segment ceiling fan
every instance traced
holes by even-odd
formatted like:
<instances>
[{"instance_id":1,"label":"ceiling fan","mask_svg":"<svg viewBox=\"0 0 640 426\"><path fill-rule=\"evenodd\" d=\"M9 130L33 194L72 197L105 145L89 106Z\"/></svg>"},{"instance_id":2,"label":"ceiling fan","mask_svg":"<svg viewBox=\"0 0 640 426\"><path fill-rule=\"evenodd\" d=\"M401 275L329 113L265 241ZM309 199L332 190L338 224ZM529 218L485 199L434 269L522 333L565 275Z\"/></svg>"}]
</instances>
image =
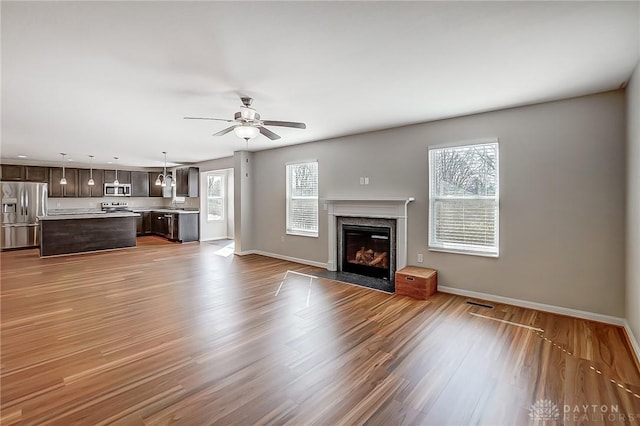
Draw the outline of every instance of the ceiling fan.
<instances>
[{"instance_id":1,"label":"ceiling fan","mask_svg":"<svg viewBox=\"0 0 640 426\"><path fill-rule=\"evenodd\" d=\"M240 108L240 111L235 113L233 120L227 119L200 117L183 117L187 119L212 120L233 123L233 125L213 134L213 136L221 136L233 131L237 136L246 140L252 139L260 133L272 140L280 139L280 136L263 126L275 126L288 127L302 129L306 129L306 123L283 121L265 120L261 120L259 114L251 106L253 99L249 97L240 97L243 104Z\"/></svg>"}]
</instances>

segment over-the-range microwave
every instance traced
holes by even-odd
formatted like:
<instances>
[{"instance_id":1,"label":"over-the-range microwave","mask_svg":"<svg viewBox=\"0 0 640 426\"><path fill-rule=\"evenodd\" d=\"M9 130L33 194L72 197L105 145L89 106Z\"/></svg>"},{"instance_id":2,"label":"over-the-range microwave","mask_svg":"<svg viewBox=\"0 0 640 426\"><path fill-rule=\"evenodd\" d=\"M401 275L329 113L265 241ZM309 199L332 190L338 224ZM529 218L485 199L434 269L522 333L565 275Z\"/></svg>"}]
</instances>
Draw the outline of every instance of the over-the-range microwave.
<instances>
[{"instance_id":1,"label":"over-the-range microwave","mask_svg":"<svg viewBox=\"0 0 640 426\"><path fill-rule=\"evenodd\" d=\"M131 197L131 184L123 184L115 185L112 183L104 183L104 196L120 196Z\"/></svg>"}]
</instances>

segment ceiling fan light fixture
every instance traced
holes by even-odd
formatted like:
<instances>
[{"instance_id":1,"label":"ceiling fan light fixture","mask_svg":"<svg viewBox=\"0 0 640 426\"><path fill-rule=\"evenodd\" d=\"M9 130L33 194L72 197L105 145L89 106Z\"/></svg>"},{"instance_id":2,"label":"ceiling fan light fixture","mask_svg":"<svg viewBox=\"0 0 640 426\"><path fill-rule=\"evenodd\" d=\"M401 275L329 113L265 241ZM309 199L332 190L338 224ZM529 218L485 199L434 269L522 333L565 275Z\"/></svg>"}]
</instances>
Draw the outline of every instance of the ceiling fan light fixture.
<instances>
[{"instance_id":1,"label":"ceiling fan light fixture","mask_svg":"<svg viewBox=\"0 0 640 426\"><path fill-rule=\"evenodd\" d=\"M243 139L251 139L256 137L260 132L258 128L250 125L241 125L235 127L234 130L235 135Z\"/></svg>"},{"instance_id":2,"label":"ceiling fan light fixture","mask_svg":"<svg viewBox=\"0 0 640 426\"><path fill-rule=\"evenodd\" d=\"M241 106L240 109L240 117L246 120L254 120L256 117L256 110L252 108L243 106Z\"/></svg>"}]
</instances>

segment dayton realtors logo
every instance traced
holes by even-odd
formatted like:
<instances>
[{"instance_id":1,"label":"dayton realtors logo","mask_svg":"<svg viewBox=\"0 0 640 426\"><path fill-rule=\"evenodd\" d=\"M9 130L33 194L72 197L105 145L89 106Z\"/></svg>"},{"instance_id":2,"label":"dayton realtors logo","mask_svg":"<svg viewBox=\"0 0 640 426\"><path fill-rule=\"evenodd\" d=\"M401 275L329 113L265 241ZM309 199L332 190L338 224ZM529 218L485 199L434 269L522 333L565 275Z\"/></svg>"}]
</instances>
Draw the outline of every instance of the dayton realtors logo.
<instances>
[{"instance_id":1,"label":"dayton realtors logo","mask_svg":"<svg viewBox=\"0 0 640 426\"><path fill-rule=\"evenodd\" d=\"M530 406L530 411L529 416L534 420L558 420L560 417L560 413L558 408L556 404L549 400L539 400Z\"/></svg>"},{"instance_id":2,"label":"dayton realtors logo","mask_svg":"<svg viewBox=\"0 0 640 426\"><path fill-rule=\"evenodd\" d=\"M562 420L574 422L622 422L627 423L640 424L640 413L620 413L618 405L609 405L585 404L583 405L564 405ZM560 411L557 405L551 400L538 400L529 408L529 416L532 420L553 421L561 419Z\"/></svg>"}]
</instances>

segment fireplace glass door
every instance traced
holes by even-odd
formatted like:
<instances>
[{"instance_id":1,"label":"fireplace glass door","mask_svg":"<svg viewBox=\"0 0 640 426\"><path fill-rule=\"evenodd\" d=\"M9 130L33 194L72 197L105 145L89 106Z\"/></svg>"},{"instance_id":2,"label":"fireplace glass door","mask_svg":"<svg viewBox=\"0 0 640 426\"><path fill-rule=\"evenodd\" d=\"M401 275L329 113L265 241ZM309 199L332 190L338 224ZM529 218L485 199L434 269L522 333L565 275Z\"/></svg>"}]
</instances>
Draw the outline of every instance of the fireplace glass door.
<instances>
[{"instance_id":1,"label":"fireplace glass door","mask_svg":"<svg viewBox=\"0 0 640 426\"><path fill-rule=\"evenodd\" d=\"M342 251L343 255L342 264L342 270L346 272L350 272L377 278L390 280L391 244L391 229L387 227L366 226L352 225L343 225Z\"/></svg>"}]
</instances>

